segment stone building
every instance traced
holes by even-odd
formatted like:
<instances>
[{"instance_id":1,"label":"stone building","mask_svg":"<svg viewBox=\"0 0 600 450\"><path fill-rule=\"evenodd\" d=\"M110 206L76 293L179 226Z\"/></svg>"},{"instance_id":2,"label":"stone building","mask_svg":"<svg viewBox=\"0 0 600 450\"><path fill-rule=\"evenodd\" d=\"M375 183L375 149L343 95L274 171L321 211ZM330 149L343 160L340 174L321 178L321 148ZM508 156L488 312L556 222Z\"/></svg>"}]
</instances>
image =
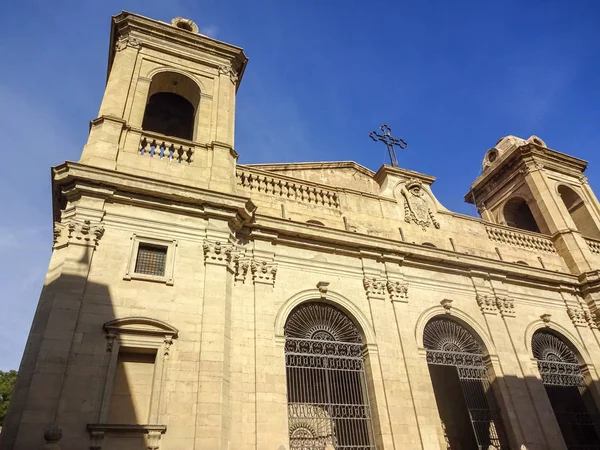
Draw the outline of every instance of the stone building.
<instances>
[{"instance_id":1,"label":"stone building","mask_svg":"<svg viewBox=\"0 0 600 450\"><path fill-rule=\"evenodd\" d=\"M447 211L434 196L434 177L384 164L376 173L354 162L331 162L239 165L234 147L235 98L248 60L240 48L201 35L193 21L177 18L170 24L123 12L112 19L106 91L79 162L67 162L52 168L54 237L52 258L20 368L18 382L0 441L1 450L50 448L75 449L247 450L330 449L599 449L600 347L597 313L600 297L600 206L583 174L587 162L551 149L539 138L504 137L484 155L482 172L464 198L478 207L481 219Z\"/></svg>"}]
</instances>

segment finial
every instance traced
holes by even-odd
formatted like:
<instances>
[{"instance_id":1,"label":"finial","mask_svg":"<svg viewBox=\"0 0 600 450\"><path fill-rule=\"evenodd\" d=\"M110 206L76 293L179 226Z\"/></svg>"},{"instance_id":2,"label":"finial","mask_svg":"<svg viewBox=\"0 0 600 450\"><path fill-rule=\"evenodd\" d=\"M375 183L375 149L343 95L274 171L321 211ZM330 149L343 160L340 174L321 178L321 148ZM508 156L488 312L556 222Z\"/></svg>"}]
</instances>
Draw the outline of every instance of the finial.
<instances>
[{"instance_id":1,"label":"finial","mask_svg":"<svg viewBox=\"0 0 600 450\"><path fill-rule=\"evenodd\" d=\"M404 149L407 147L407 143L403 139L397 138L392 137L391 132L391 128L384 123L380 128L382 134L380 134L375 131L370 132L368 136L375 141L381 141L386 145L392 166L395 167L399 167L394 146L398 146L400 149Z\"/></svg>"}]
</instances>

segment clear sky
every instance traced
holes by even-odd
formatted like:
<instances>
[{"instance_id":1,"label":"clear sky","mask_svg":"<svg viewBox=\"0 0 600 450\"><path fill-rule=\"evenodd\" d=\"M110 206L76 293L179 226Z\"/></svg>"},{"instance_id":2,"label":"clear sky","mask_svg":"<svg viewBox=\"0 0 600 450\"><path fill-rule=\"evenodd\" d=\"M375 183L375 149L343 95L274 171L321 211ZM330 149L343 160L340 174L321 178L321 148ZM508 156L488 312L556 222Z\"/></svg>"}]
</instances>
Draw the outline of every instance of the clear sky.
<instances>
[{"instance_id":1,"label":"clear sky","mask_svg":"<svg viewBox=\"0 0 600 450\"><path fill-rule=\"evenodd\" d=\"M451 210L476 216L474 208L461 200L480 171L484 152L509 133L525 138L535 133L552 148L591 161L587 175L593 188L600 193L600 82L600 4L596 1L479 1L428 1L290 0L256 1L242 0L36 1L0 1L0 149L0 187L5 205L0 216L0 370L18 367L51 253L52 234L50 167L66 160L77 160L87 137L89 120L96 117L105 84L110 17L123 9L168 22L178 15L194 20L204 34L244 47L250 61L238 94L236 146L242 163L353 160L375 171L386 159L385 147L370 140L367 133L385 122L410 145L399 153L400 166L439 177L432 189L442 203Z\"/></svg>"}]
</instances>

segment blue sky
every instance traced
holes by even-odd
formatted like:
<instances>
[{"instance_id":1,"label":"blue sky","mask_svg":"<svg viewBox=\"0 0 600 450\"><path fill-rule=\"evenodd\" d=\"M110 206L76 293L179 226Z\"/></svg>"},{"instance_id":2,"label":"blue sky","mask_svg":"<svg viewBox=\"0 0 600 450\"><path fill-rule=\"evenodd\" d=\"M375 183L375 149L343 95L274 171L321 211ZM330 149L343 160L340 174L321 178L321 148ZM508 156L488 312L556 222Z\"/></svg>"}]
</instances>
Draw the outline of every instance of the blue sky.
<instances>
[{"instance_id":1,"label":"blue sky","mask_svg":"<svg viewBox=\"0 0 600 450\"><path fill-rule=\"evenodd\" d=\"M77 160L87 137L88 122L96 116L104 88L111 15L127 10L165 21L179 15L195 20L204 34L244 47L250 60L238 97L236 147L242 163L335 160L353 160L376 171L385 160L385 148L369 140L368 132L385 122L410 145L399 154L400 166L439 177L433 187L438 199L451 210L472 215L477 213L461 199L479 173L484 153L502 136L512 134L526 138L535 133L551 147L591 161L587 175L593 188L600 191L600 128L600 4L593 1L368 1L251 1L201 0L69 2L59 1L0 2L0 105L0 136L1 141L0 186L5 207L0 215L0 370L18 367L50 256L52 236L50 167L66 160Z\"/></svg>"}]
</instances>

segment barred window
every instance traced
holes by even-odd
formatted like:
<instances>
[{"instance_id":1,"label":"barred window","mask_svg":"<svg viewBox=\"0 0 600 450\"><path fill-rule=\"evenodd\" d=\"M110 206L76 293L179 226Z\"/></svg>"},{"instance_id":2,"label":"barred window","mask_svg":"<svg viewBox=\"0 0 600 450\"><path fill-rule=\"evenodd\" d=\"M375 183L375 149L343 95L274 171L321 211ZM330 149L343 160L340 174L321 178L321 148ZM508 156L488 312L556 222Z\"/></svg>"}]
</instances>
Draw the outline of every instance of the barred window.
<instances>
[{"instance_id":1,"label":"barred window","mask_svg":"<svg viewBox=\"0 0 600 450\"><path fill-rule=\"evenodd\" d=\"M135 273L161 276L165 275L166 260L167 252L167 247L153 245L143 244L139 244L135 268Z\"/></svg>"}]
</instances>

